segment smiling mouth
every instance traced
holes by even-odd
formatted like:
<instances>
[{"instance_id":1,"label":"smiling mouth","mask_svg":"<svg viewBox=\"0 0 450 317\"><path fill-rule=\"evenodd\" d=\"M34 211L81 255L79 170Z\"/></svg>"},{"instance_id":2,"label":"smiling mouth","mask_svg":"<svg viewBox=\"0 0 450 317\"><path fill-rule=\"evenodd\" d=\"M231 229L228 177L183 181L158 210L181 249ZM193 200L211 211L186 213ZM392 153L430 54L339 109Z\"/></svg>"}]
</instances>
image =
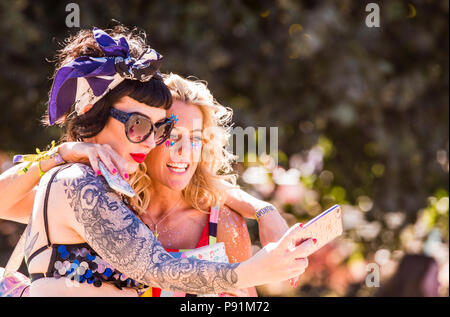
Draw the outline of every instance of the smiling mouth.
<instances>
[{"instance_id":1,"label":"smiling mouth","mask_svg":"<svg viewBox=\"0 0 450 317\"><path fill-rule=\"evenodd\" d=\"M171 162L173 163L167 163L166 165L170 171L174 172L175 173L180 173L178 174L184 173L188 170L189 166L189 164L187 163L175 163Z\"/></svg>"}]
</instances>

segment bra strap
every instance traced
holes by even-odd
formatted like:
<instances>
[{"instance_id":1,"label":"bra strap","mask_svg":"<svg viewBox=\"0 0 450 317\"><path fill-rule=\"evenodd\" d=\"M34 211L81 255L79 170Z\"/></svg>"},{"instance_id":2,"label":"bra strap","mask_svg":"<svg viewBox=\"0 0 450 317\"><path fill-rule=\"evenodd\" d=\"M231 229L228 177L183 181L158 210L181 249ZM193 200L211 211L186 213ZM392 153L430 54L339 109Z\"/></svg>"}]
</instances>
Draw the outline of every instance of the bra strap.
<instances>
[{"instance_id":1,"label":"bra strap","mask_svg":"<svg viewBox=\"0 0 450 317\"><path fill-rule=\"evenodd\" d=\"M48 220L48 204L49 196L51 185L54 179L59 172L64 169L70 166L69 164L69 166L65 166L58 169L51 177L47 185L43 208L44 224L47 241L47 245L40 248L34 252L26 259L26 263L29 264L32 259L40 253L49 248L52 247L52 244L49 237ZM56 250L52 250L52 254L51 259L53 260L56 255L54 251ZM52 262L52 260L49 264L49 269Z\"/></svg>"}]
</instances>

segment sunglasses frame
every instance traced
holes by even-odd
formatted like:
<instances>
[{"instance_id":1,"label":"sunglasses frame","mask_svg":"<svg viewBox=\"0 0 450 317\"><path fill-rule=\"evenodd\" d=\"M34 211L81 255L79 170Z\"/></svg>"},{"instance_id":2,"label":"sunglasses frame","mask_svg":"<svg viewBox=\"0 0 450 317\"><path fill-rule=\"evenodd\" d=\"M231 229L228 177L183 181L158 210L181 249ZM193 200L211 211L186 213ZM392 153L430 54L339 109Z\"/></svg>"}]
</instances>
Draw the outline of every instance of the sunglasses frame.
<instances>
[{"instance_id":1,"label":"sunglasses frame","mask_svg":"<svg viewBox=\"0 0 450 317\"><path fill-rule=\"evenodd\" d=\"M170 135L170 133L173 128L175 124L175 120L171 118L165 118L158 121L154 123L149 117L141 113L137 112L133 112L129 113L121 111L115 108L110 108L110 116L124 124L125 128L125 133L128 140L132 143L141 143L145 141L152 133L156 132L158 128L169 123L171 124L166 136L159 142L155 141L156 145L160 145L166 141ZM147 135L141 140L137 142L132 140L131 139L128 134L127 123L133 115L136 115L144 118L150 121L151 128Z\"/></svg>"}]
</instances>

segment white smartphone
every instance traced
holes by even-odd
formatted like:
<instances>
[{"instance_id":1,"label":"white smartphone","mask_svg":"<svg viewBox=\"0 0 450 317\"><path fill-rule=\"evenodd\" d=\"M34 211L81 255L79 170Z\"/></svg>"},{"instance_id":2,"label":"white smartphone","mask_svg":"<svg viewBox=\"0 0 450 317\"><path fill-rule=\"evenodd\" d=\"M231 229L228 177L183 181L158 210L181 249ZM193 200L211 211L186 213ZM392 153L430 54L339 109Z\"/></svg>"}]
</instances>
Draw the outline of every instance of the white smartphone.
<instances>
[{"instance_id":1,"label":"white smartphone","mask_svg":"<svg viewBox=\"0 0 450 317\"><path fill-rule=\"evenodd\" d=\"M99 160L99 167L102 174L106 180L111 189L112 189L129 197L134 197L135 193L131 186L118 174L114 175L108 170L104 164L104 163Z\"/></svg>"},{"instance_id":2,"label":"white smartphone","mask_svg":"<svg viewBox=\"0 0 450 317\"><path fill-rule=\"evenodd\" d=\"M343 232L342 213L340 205L334 205L317 216L304 225L301 234L301 242L309 238L313 238L317 239L317 243L313 247L310 254L314 253L322 247L330 242L342 234Z\"/></svg>"}]
</instances>

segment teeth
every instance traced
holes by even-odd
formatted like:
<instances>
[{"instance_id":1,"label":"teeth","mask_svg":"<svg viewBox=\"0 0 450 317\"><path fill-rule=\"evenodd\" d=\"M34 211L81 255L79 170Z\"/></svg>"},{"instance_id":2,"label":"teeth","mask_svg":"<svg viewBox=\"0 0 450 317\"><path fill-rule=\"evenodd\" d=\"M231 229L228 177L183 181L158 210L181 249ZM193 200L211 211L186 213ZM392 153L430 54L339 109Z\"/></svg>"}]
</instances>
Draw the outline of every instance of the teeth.
<instances>
[{"instance_id":1,"label":"teeth","mask_svg":"<svg viewBox=\"0 0 450 317\"><path fill-rule=\"evenodd\" d=\"M186 169L173 168L169 167L172 171L181 173L182 172L186 171Z\"/></svg>"},{"instance_id":2,"label":"teeth","mask_svg":"<svg viewBox=\"0 0 450 317\"><path fill-rule=\"evenodd\" d=\"M187 163L170 163L166 164L170 167L172 167L178 169L185 169L189 166L188 165Z\"/></svg>"}]
</instances>

